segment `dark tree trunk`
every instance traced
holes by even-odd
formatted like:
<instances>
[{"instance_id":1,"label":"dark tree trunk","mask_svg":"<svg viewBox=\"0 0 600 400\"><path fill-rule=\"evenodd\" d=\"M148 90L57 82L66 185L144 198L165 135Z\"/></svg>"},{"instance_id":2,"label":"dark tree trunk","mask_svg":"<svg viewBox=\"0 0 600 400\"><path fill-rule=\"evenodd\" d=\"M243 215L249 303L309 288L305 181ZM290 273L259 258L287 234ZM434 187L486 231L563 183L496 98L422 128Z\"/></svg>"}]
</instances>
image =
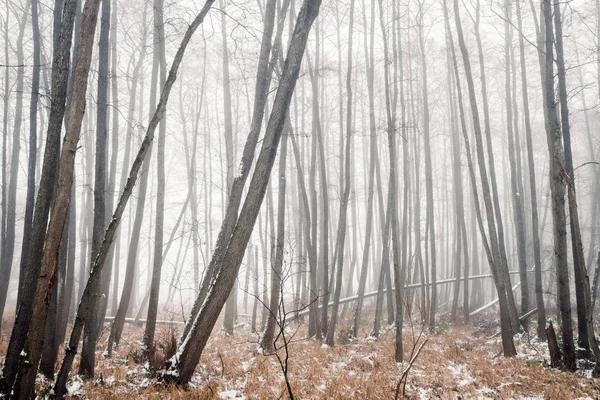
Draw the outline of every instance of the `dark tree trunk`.
<instances>
[{"instance_id":1,"label":"dark tree trunk","mask_svg":"<svg viewBox=\"0 0 600 400\"><path fill-rule=\"evenodd\" d=\"M57 162L59 155L61 129L65 108L72 32L75 15L76 0L66 0L62 11L62 23L52 66L52 105L50 112L47 132L45 153L41 177L34 213L30 244L27 253L27 261L22 260L22 271L19 289L19 293L34 293L40 268L48 218L52 197L57 176ZM17 373L18 359L26 340L33 306L33 296L22 296L7 351L0 381L0 391L6 394L10 393ZM61 15L57 9L54 16Z\"/></svg>"},{"instance_id":2,"label":"dark tree trunk","mask_svg":"<svg viewBox=\"0 0 600 400\"><path fill-rule=\"evenodd\" d=\"M567 257L567 244L566 217L564 205L565 183L562 168L564 158L561 138L562 134L556 108L554 85L554 67L553 46L554 38L552 22L552 13L550 0L542 0L542 10L544 18L545 40L545 53L542 76L543 80L542 85L544 89L544 110L548 150L550 157L550 181L554 234L554 260L556 271L558 293L557 298L560 316L564 367L569 370L574 370L576 366L575 359L575 349L573 337Z\"/></svg>"},{"instance_id":3,"label":"dark tree trunk","mask_svg":"<svg viewBox=\"0 0 600 400\"><path fill-rule=\"evenodd\" d=\"M110 12L110 0L102 0L99 48L98 71L97 101L94 182L94 208L91 259L89 264L92 264L98 253L106 226L106 171L108 120L108 79ZM85 317L85 329L79 373L88 378L93 378L94 374L95 356L96 343L99 332L98 326L100 307L103 295L100 285L92 289L96 296L95 305L90 313ZM105 269L105 274L110 272Z\"/></svg>"}]
</instances>

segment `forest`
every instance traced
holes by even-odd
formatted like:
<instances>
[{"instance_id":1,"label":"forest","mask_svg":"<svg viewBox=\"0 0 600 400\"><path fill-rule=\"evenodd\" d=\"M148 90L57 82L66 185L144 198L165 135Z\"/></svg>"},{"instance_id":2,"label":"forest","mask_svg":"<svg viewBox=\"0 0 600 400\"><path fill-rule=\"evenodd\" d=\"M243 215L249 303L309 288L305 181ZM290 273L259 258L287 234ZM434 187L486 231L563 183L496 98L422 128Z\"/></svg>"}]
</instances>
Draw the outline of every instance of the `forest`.
<instances>
[{"instance_id":1,"label":"forest","mask_svg":"<svg viewBox=\"0 0 600 400\"><path fill-rule=\"evenodd\" d=\"M2 127L0 225L0 398L164 399L329 398L381 399L486 398L594 399L600 397L600 344L597 301L600 267L600 0L53 0L6 0L0 9Z\"/></svg>"}]
</instances>

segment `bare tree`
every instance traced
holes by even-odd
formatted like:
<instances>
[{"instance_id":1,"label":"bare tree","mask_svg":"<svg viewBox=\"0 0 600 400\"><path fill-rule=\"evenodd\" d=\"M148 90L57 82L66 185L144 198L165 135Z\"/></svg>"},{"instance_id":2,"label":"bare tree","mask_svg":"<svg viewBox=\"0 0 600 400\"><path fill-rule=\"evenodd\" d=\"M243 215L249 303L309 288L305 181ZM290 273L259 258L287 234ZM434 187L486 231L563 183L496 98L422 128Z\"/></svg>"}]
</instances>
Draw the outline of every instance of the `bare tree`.
<instances>
[{"instance_id":1,"label":"bare tree","mask_svg":"<svg viewBox=\"0 0 600 400\"><path fill-rule=\"evenodd\" d=\"M306 0L303 4L297 19L284 66L263 142L246 198L228 246L224 250L223 263L210 290L210 294L202 306L198 315L194 317L188 335L180 345L177 354L167 361L159 373L159 379L173 381L179 384L187 384L199 360L205 345L229 293L235 282L240 264L262 203L276 154L278 145L284 126L286 116L298 76L310 29L318 13L321 2Z\"/></svg>"}]
</instances>

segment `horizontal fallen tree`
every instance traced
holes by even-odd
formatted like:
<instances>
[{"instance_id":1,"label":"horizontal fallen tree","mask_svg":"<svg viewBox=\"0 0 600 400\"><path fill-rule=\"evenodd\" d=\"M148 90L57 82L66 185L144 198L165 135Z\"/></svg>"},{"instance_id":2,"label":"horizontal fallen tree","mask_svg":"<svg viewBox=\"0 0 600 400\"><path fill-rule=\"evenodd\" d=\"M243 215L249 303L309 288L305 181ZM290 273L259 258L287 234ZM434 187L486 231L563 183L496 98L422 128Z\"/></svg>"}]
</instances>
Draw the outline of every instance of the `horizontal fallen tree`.
<instances>
[{"instance_id":1,"label":"horizontal fallen tree","mask_svg":"<svg viewBox=\"0 0 600 400\"><path fill-rule=\"evenodd\" d=\"M413 283L403 286L407 289L418 288L424 286L424 285L429 286L433 284L430 282L426 283ZM358 295L353 296L342 299L339 300L339 304L343 304L352 302L358 300ZM478 275L470 276L466 279L471 280L475 280L479 279L492 278L492 274L485 274L483 275ZM456 278L451 278L443 280L437 280L436 285L452 283L456 282ZM309 314L309 310L303 310L291 318L290 317L290 321ZM377 295L378 291L371 292L365 293L363 297L366 298L372 297ZM510 274L519 274L519 271L509 271ZM382 293L387 293L387 289L383 289ZM328 306L331 307L334 303L329 303ZM487 307L494 304L489 304L483 307ZM322 305L320 305L318 310L322 309ZM526 272L534 272L533 270L529 270ZM394 291L395 287L390 290ZM495 300L494 303L495 304L498 300ZM462 277L460 281L464 280ZM515 290L516 286L513 290ZM478 311L482 311L481 309Z\"/></svg>"}]
</instances>

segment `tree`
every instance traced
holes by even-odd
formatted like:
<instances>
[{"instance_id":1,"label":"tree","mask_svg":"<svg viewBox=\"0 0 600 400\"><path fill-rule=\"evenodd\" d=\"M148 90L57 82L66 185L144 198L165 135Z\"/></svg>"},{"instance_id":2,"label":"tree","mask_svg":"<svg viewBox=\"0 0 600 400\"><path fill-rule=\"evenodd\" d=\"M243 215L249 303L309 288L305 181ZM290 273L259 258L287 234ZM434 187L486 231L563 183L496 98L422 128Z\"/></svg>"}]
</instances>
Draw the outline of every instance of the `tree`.
<instances>
[{"instance_id":1,"label":"tree","mask_svg":"<svg viewBox=\"0 0 600 400\"><path fill-rule=\"evenodd\" d=\"M511 356L517 355L512 336L508 296L506 292L511 292L510 286L506 287L505 277L502 271L502 262L497 233L493 218L493 212L492 198L486 170L480 121L469 57L461 25L458 1L454 0L453 6L454 10L456 26L460 49L464 64L476 142L476 149L485 208L487 216L489 238L491 245L492 258L490 263L499 299L501 324L501 331L504 355Z\"/></svg>"},{"instance_id":2,"label":"tree","mask_svg":"<svg viewBox=\"0 0 600 400\"><path fill-rule=\"evenodd\" d=\"M68 119L66 132L59 161L59 170L53 203L44 244L42 261L40 267L40 272L33 300L33 306L24 354L20 361L19 369L12 392L18 398L29 398L33 396L35 388L35 380L43 346L47 311L57 271L58 258L61 240L70 204L75 157L81 131L81 127L86 103L87 81L91 63L94 36L100 0L86 0L83 12L82 23L77 59L74 69L73 106L70 110Z\"/></svg>"},{"instance_id":3,"label":"tree","mask_svg":"<svg viewBox=\"0 0 600 400\"><path fill-rule=\"evenodd\" d=\"M90 263L96 258L102 239L106 225L106 171L108 124L108 93L109 41L111 0L102 0L101 20L100 31L98 69L96 128L94 182L94 208L91 258ZM98 322L102 297L102 289L99 285L93 289L96 294L96 304L92 311L86 316L84 340L82 348L82 354L79 371L83 375L89 378L94 377L95 351L99 333ZM110 271L107 271L108 275L110 278Z\"/></svg>"},{"instance_id":4,"label":"tree","mask_svg":"<svg viewBox=\"0 0 600 400\"><path fill-rule=\"evenodd\" d=\"M157 151L157 191L156 210L155 229L154 252L147 318L143 341L144 347L144 356L153 362L154 357L154 339L157 315L158 311L158 304L160 288L161 272L163 260L163 249L165 194L166 187L165 176L165 164L166 118L163 117L160 122ZM166 61L165 52L164 21L163 17L164 5L163 0L155 0L153 11L154 17L154 35L155 51L154 55L156 67L160 69L159 85L164 88L166 78Z\"/></svg>"},{"instance_id":5,"label":"tree","mask_svg":"<svg viewBox=\"0 0 600 400\"><path fill-rule=\"evenodd\" d=\"M297 79L311 26L318 14L321 2L317 0L305 0L299 13L288 51L263 142L244 204L229 243L226 247L222 263L219 267L219 273L211 287L210 294L202 306L198 315L194 317L188 335L180 345L175 356L166 361L158 375L160 379L184 385L188 383L199 360L205 345L229 293L235 282L244 253L258 215L260 206L263 200L287 114Z\"/></svg>"},{"instance_id":6,"label":"tree","mask_svg":"<svg viewBox=\"0 0 600 400\"><path fill-rule=\"evenodd\" d=\"M575 358L575 350L573 336L567 258L566 227L566 218L564 206L565 184L562 168L564 158L561 138L562 134L556 110L554 83L554 56L553 47L554 37L552 23L552 13L550 0L542 0L542 9L544 25L545 55L542 73L542 83L544 91L544 112L548 150L550 158L549 165L553 223L554 245L554 261L557 279L557 299L561 322L563 362L566 369L571 370L576 369Z\"/></svg>"},{"instance_id":7,"label":"tree","mask_svg":"<svg viewBox=\"0 0 600 400\"><path fill-rule=\"evenodd\" d=\"M334 335L337 322L340 298L343 279L344 251L345 244L347 220L347 214L351 183L351 176L350 163L352 143L352 110L353 106L352 87L352 61L353 55L352 38L354 18L354 0L350 4L348 33L349 37L346 83L347 99L346 129L347 131L345 143L343 192L341 200L338 222L338 229L336 243L336 259L337 263L335 288L333 305L331 317L331 322L328 328L326 339L326 343L330 346L334 346Z\"/></svg>"},{"instance_id":8,"label":"tree","mask_svg":"<svg viewBox=\"0 0 600 400\"><path fill-rule=\"evenodd\" d=\"M36 202L27 259L22 261L21 266L26 266L20 272L19 293L34 293L41 262L49 211L58 171L57 164L60 146L60 136L66 100L71 42L76 6L76 0L65 0L64 5L57 2L54 17L60 16L62 23L54 54L52 66L52 100L48 124L44 160ZM0 392L10 394L16 376L19 363L19 357L26 340L33 307L33 296L20 296L21 300L13 328L4 363L0 380Z\"/></svg>"}]
</instances>

